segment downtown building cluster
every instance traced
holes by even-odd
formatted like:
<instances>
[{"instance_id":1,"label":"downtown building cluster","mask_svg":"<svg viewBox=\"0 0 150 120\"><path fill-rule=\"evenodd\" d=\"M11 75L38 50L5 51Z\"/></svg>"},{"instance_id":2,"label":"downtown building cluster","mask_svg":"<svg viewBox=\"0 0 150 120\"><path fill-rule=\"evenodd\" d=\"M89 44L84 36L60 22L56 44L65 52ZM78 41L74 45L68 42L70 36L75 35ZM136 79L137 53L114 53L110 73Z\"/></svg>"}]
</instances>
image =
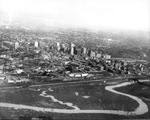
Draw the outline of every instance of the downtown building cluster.
<instances>
[{"instance_id":1,"label":"downtown building cluster","mask_svg":"<svg viewBox=\"0 0 150 120\"><path fill-rule=\"evenodd\" d=\"M27 78L37 80L40 82L44 79L47 81L56 78L58 79L66 77L71 77L82 76L77 74L84 73L83 77L84 76L89 75L101 77L116 76L122 76L138 74L144 73L149 74L149 70L144 64L135 62L129 62L128 60L115 58L110 55L97 50L96 47L88 47L83 44L77 45L78 41L65 41L57 39L53 39L49 37L44 38L36 36L33 34L26 35L19 34L19 36L11 34L13 35L10 38L7 36L10 40L3 40L1 46L1 62L2 70L4 74L9 74L10 76L23 75ZM17 39L12 38L15 36ZM21 79L18 76L17 79Z\"/></svg>"}]
</instances>

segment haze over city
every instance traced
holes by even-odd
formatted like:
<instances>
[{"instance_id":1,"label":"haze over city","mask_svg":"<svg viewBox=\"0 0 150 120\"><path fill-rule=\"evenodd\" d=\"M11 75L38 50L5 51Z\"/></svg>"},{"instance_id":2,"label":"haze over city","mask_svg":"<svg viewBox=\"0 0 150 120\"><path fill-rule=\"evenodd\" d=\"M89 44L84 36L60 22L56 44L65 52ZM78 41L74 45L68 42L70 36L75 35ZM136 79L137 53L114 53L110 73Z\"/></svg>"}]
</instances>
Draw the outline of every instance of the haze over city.
<instances>
[{"instance_id":1,"label":"haze over city","mask_svg":"<svg viewBox=\"0 0 150 120\"><path fill-rule=\"evenodd\" d=\"M93 0L39 0L0 0L0 25L6 24L11 25L17 23L19 23L31 25L44 25L58 27L65 27L82 28L86 28L94 30L99 30L107 28L107 29L126 30L131 30L150 31L149 26L150 28L150 22L149 24L150 18L150 1L148 0Z\"/></svg>"},{"instance_id":2,"label":"haze over city","mask_svg":"<svg viewBox=\"0 0 150 120\"><path fill-rule=\"evenodd\" d=\"M150 21L150 0L0 0L0 119L8 120L12 119L19 120L79 120L84 120L101 119L105 120L114 119L150 119Z\"/></svg>"}]
</instances>

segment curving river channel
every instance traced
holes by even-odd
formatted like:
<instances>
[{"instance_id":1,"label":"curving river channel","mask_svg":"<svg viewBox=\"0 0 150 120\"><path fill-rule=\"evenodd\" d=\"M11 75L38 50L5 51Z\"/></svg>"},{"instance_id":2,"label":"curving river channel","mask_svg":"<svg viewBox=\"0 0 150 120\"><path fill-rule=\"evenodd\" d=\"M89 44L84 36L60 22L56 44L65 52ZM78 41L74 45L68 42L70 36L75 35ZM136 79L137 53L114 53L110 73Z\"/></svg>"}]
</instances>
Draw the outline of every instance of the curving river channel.
<instances>
[{"instance_id":1,"label":"curving river channel","mask_svg":"<svg viewBox=\"0 0 150 120\"><path fill-rule=\"evenodd\" d=\"M143 100L135 96L120 92L116 91L115 88L120 88L118 87L126 86L132 84L131 82L126 82L124 83L118 84L116 85L106 86L105 89L106 90L113 93L128 97L136 101L139 105L134 111L130 111L116 110L84 110L80 109L76 106L74 106L70 103L64 103L61 101L59 101L52 96L46 96L46 93L44 92L40 95L42 96L49 97L55 102L59 102L61 104L65 104L70 106L71 108L71 106L75 109L56 109L48 108L38 107L26 105L20 104L16 104L0 102L0 107L5 107L19 109L28 109L38 111L46 112L61 113L67 113L65 114L70 113L71 114L82 113L88 114L93 113L104 114L108 114L125 115L141 115L148 112L148 108L147 104L146 104L142 101Z\"/></svg>"}]
</instances>

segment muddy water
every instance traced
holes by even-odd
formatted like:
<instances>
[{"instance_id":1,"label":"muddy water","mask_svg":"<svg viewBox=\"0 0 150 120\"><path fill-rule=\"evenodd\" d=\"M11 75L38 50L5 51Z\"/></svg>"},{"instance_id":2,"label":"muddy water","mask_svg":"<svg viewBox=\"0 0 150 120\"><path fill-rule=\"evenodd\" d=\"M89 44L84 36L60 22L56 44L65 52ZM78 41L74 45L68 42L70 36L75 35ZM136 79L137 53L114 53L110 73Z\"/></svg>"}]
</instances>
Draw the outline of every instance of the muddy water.
<instances>
[{"instance_id":1,"label":"muddy water","mask_svg":"<svg viewBox=\"0 0 150 120\"><path fill-rule=\"evenodd\" d=\"M135 96L131 95L116 91L116 90L113 89L116 88L129 85L133 83L125 82L127 83L123 83L116 85L110 86L106 86L105 89L111 92L125 96L126 96L138 102L139 105L138 108L135 109L135 111L127 112L124 111L124 114L130 115L135 114L136 115L140 115L145 113L148 112L148 108L147 104L146 104L139 98Z\"/></svg>"}]
</instances>

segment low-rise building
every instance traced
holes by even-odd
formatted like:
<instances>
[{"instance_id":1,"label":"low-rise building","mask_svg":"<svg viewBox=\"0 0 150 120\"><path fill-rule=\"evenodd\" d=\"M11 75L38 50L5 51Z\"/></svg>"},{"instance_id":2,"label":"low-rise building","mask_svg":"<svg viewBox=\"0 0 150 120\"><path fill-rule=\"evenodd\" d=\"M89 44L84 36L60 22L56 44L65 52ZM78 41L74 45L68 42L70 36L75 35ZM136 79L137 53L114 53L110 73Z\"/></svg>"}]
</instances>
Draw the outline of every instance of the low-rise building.
<instances>
[{"instance_id":1,"label":"low-rise building","mask_svg":"<svg viewBox=\"0 0 150 120\"><path fill-rule=\"evenodd\" d=\"M6 76L4 74L0 74L0 84L4 83L5 79L6 81Z\"/></svg>"}]
</instances>

